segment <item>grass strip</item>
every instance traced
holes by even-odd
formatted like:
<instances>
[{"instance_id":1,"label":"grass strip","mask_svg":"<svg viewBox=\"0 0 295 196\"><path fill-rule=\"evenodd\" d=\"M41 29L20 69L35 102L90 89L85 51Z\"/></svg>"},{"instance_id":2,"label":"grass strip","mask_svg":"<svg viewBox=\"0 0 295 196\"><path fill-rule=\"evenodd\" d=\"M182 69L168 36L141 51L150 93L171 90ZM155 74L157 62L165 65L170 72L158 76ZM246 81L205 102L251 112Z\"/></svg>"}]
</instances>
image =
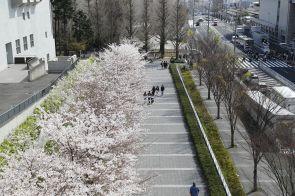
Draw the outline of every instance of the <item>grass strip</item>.
<instances>
[{"instance_id":1,"label":"grass strip","mask_svg":"<svg viewBox=\"0 0 295 196\"><path fill-rule=\"evenodd\" d=\"M182 76L186 87L190 95L200 119L204 128L209 141L216 157L218 161L224 176L227 182L232 195L237 196L244 196L246 195L244 191L241 183L237 174L237 171L235 167L231 156L227 150L224 146L220 137L218 129L212 117L209 113L198 90L197 91L196 86L190 72L186 70L182 71ZM176 65L171 68L176 70Z\"/></svg>"},{"instance_id":2,"label":"grass strip","mask_svg":"<svg viewBox=\"0 0 295 196\"><path fill-rule=\"evenodd\" d=\"M207 187L209 195L216 195L221 196L226 195L225 191L222 184L221 180L216 169L213 161L211 157L200 129L196 122L197 122L192 108L191 107L189 100L185 92L185 90L178 75L175 64L170 67L170 72L172 76L178 95L182 108L183 113L185 121L191 136L193 140L196 153L197 160L203 172L204 177L207 183Z\"/></svg>"}]
</instances>

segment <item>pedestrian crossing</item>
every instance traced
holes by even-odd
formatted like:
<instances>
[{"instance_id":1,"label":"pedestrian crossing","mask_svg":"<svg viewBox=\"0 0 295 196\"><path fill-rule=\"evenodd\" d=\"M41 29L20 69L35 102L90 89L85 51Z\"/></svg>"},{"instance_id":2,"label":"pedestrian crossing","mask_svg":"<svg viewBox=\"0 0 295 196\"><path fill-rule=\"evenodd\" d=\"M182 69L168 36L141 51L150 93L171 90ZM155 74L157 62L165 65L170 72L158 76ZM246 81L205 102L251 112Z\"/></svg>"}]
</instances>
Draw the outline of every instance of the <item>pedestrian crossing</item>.
<instances>
[{"instance_id":1,"label":"pedestrian crossing","mask_svg":"<svg viewBox=\"0 0 295 196\"><path fill-rule=\"evenodd\" d=\"M289 68L290 66L286 63L284 61L278 60L268 60L264 62L265 61L254 61L254 60L250 62L251 61L247 60L243 61L241 57L238 64L239 68L249 69L254 68L259 68L259 65L263 65L270 68L275 67Z\"/></svg>"}]
</instances>

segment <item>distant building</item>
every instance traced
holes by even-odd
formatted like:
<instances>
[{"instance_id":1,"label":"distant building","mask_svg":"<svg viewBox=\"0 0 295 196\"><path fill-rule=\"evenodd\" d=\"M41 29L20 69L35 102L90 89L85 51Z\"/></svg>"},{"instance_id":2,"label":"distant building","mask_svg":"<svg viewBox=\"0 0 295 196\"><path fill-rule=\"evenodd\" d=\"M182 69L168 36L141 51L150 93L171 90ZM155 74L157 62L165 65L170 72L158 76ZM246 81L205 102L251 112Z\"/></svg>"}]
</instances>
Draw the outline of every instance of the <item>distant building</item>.
<instances>
[{"instance_id":1,"label":"distant building","mask_svg":"<svg viewBox=\"0 0 295 196\"><path fill-rule=\"evenodd\" d=\"M256 22L260 24L260 25L264 31L269 33L271 37L273 42L280 43L286 43L292 46L295 41L295 0L260 0L260 7L259 18Z\"/></svg>"},{"instance_id":2,"label":"distant building","mask_svg":"<svg viewBox=\"0 0 295 196\"><path fill-rule=\"evenodd\" d=\"M30 57L42 58L46 62L56 57L55 46L52 29L52 23L51 6L49 0L0 0L0 28L1 26L0 35L0 71L6 69L8 65L27 60Z\"/></svg>"}]
</instances>

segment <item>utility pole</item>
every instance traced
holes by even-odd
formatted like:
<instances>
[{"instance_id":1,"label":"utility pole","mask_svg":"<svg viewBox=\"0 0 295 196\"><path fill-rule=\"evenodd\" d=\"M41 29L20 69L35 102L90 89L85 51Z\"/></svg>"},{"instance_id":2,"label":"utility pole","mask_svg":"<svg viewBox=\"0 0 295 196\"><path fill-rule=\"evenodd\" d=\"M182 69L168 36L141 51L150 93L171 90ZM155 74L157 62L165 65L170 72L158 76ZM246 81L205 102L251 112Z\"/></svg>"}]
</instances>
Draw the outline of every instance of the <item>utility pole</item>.
<instances>
[{"instance_id":1,"label":"utility pole","mask_svg":"<svg viewBox=\"0 0 295 196\"><path fill-rule=\"evenodd\" d=\"M234 26L234 53L236 53L236 46L237 32L237 11L236 14Z\"/></svg>"},{"instance_id":2,"label":"utility pole","mask_svg":"<svg viewBox=\"0 0 295 196\"><path fill-rule=\"evenodd\" d=\"M207 31L207 35L209 38L210 24L210 8L211 0L209 0L208 3L209 3L208 10L208 22Z\"/></svg>"}]
</instances>

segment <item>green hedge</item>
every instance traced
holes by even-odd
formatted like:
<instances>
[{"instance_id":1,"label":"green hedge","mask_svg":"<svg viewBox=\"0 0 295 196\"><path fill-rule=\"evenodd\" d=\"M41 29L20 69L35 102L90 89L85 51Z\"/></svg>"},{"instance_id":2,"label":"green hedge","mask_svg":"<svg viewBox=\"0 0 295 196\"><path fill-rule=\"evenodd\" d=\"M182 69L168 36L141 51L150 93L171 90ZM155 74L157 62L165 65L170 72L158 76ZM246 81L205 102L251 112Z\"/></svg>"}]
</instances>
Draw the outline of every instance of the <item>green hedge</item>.
<instances>
[{"instance_id":1,"label":"green hedge","mask_svg":"<svg viewBox=\"0 0 295 196\"><path fill-rule=\"evenodd\" d=\"M227 150L224 146L220 137L218 129L213 119L207 110L203 102L202 98L200 94L196 88L195 83L189 71L183 70L182 74L186 87L190 95L195 106L195 108L198 113L200 119L207 135L209 141L213 150L222 170L224 176L229 186L230 192L231 190L232 195L239 196L245 196L245 192L244 192L238 176L237 171L232 160L231 156ZM176 66L172 66L172 73L177 74Z\"/></svg>"},{"instance_id":2,"label":"green hedge","mask_svg":"<svg viewBox=\"0 0 295 196\"><path fill-rule=\"evenodd\" d=\"M198 126L196 122L196 117L195 119L194 113L190 105L189 101L177 72L175 65L170 66L170 70L175 86L177 90L179 99L181 104L185 120L188 128L192 137L196 151L197 157L197 161L198 161L203 172L204 177L207 183L208 189L210 195L216 195L221 196L226 195L221 181L207 147L202 135L201 131Z\"/></svg>"}]
</instances>

